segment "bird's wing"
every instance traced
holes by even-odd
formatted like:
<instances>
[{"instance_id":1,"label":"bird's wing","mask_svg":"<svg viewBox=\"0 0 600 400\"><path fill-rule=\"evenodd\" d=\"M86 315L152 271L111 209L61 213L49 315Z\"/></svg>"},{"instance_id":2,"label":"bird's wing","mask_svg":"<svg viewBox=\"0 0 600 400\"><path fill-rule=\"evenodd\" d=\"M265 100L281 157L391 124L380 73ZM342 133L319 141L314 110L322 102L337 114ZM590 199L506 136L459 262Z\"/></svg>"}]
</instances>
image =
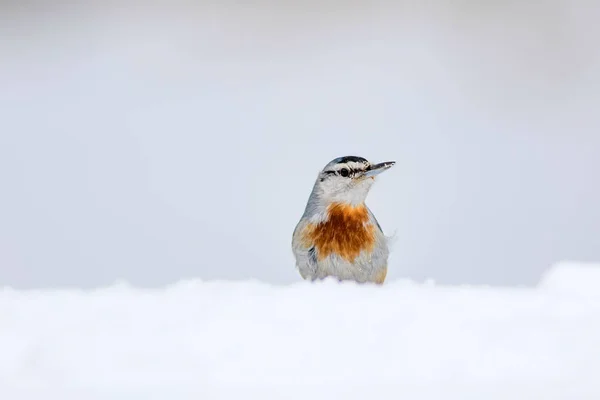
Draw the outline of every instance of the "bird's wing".
<instances>
[{"instance_id":1,"label":"bird's wing","mask_svg":"<svg viewBox=\"0 0 600 400\"><path fill-rule=\"evenodd\" d=\"M302 234L306 226L306 221L301 221L296 228L293 235L292 249L296 259L296 265L303 277L312 279L316 273L318 267L316 250L313 244L307 247L306 243L302 240Z\"/></svg>"}]
</instances>

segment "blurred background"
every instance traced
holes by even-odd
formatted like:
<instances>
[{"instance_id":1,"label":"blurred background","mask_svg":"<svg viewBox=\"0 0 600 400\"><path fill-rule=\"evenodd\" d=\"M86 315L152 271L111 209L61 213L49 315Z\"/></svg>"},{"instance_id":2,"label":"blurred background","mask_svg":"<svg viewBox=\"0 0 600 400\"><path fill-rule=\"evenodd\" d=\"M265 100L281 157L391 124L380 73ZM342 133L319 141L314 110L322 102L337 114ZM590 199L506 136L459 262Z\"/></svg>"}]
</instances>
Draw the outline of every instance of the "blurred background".
<instances>
[{"instance_id":1,"label":"blurred background","mask_svg":"<svg viewBox=\"0 0 600 400\"><path fill-rule=\"evenodd\" d=\"M388 279L430 280L450 284L534 285L549 266L559 260L600 261L600 114L600 46L600 3L551 0L536 2L500 1L357 1L161 2L144 3L125 0L108 2L0 2L0 285L21 288L105 286L121 278L137 286L154 287L186 279L253 279L280 284L300 281L291 251L291 237L319 170L334 157L357 154L376 162L396 159L397 166L380 177L367 201L393 243Z\"/></svg>"}]
</instances>

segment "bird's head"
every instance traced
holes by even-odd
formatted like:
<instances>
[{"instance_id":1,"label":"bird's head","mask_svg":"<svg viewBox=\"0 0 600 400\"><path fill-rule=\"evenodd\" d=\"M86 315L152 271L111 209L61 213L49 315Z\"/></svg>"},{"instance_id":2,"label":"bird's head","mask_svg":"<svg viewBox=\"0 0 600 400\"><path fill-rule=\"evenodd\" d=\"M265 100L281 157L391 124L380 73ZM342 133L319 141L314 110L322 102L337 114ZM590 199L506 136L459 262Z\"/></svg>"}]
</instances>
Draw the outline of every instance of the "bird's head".
<instances>
[{"instance_id":1,"label":"bird's head","mask_svg":"<svg viewBox=\"0 0 600 400\"><path fill-rule=\"evenodd\" d=\"M358 205L364 202L374 181L376 176L390 168L396 163L394 161L372 164L367 160L361 157L351 156L348 156L335 159L328 163L319 174L313 194L317 196L321 202L328 203L338 203L352 205Z\"/></svg>"}]
</instances>

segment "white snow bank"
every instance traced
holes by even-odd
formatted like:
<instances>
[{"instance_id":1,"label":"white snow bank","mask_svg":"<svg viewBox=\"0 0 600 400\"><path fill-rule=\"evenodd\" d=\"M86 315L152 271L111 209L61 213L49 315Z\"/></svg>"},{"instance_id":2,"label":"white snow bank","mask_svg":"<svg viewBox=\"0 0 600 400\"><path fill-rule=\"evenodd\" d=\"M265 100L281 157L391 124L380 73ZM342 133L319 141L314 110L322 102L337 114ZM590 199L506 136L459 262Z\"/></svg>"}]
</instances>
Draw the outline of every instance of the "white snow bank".
<instances>
[{"instance_id":1,"label":"white snow bank","mask_svg":"<svg viewBox=\"0 0 600 400\"><path fill-rule=\"evenodd\" d=\"M557 264L545 273L540 283L540 287L557 292L583 295L584 296L600 296L600 265L589 263L581 263L566 261Z\"/></svg>"},{"instance_id":2,"label":"white snow bank","mask_svg":"<svg viewBox=\"0 0 600 400\"><path fill-rule=\"evenodd\" d=\"M304 282L289 286L272 286L255 282L183 282L161 290L141 290L121 285L94 291L17 291L6 289L0 292L0 399L196 399L462 399L600 399L600 296L551 290L565 275L571 287L589 285L591 274L578 267L569 269L563 265L538 288L443 287L394 281L380 287L325 282L314 285Z\"/></svg>"}]
</instances>

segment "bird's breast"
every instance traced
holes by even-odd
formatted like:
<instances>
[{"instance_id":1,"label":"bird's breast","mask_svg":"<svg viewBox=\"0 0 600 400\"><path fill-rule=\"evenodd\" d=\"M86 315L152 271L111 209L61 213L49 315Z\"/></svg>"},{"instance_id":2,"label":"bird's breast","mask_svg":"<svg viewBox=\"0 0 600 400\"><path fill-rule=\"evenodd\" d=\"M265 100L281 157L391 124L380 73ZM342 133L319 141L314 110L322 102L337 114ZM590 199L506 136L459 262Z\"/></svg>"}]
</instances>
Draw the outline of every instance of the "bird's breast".
<instances>
[{"instance_id":1,"label":"bird's breast","mask_svg":"<svg viewBox=\"0 0 600 400\"><path fill-rule=\"evenodd\" d=\"M308 224L303 233L303 239L308 247L314 246L317 251L318 260L322 260L331 255L335 254L352 263L359 256L362 251L372 251L375 244L375 225L370 221L368 209L365 205L354 206L336 203L328 207L327 212L327 218L323 221L317 224Z\"/></svg>"}]
</instances>

